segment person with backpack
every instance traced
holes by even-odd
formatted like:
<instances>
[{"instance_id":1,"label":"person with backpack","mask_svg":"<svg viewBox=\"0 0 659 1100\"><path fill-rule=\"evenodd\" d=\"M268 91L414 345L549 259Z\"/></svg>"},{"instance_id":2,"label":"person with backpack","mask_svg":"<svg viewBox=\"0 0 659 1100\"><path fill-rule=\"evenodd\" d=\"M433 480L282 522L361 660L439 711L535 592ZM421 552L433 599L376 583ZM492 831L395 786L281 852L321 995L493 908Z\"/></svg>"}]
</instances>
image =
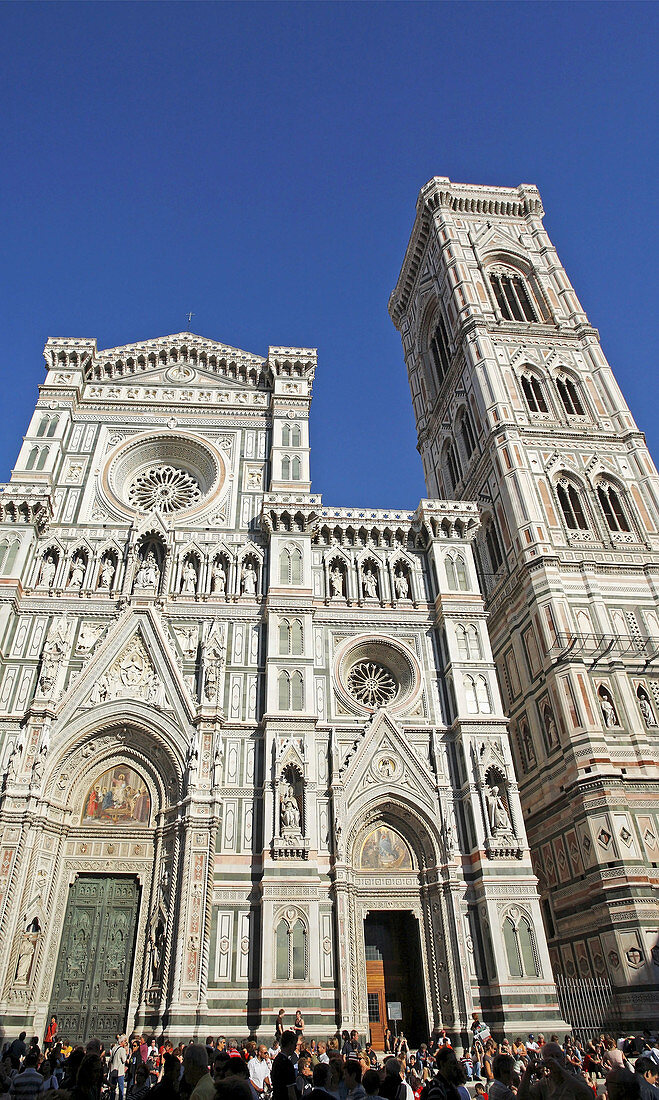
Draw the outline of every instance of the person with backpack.
<instances>
[{"instance_id":1,"label":"person with backpack","mask_svg":"<svg viewBox=\"0 0 659 1100\"><path fill-rule=\"evenodd\" d=\"M436 1073L421 1092L421 1100L461 1100L460 1086L464 1085L466 1075L459 1063L453 1049L449 1045L439 1048L435 1059Z\"/></svg>"}]
</instances>

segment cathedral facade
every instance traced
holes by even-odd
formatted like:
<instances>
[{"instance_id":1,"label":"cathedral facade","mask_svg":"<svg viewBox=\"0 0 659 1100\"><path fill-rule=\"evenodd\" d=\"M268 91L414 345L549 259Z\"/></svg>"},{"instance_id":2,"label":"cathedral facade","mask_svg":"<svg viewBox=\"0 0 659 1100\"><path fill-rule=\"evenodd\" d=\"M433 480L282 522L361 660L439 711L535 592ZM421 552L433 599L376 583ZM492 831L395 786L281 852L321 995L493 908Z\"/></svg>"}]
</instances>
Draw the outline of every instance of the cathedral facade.
<instances>
[{"instance_id":1,"label":"cathedral facade","mask_svg":"<svg viewBox=\"0 0 659 1100\"><path fill-rule=\"evenodd\" d=\"M436 177L423 188L399 280L390 300L390 315L402 335L428 492L431 497L478 501L481 520L474 551L505 710L511 719L511 745L554 972L575 983L601 979L609 984L621 1019L640 1026L656 1026L659 1018L659 589L659 479L648 449L543 224L543 211L538 189L471 186Z\"/></svg>"},{"instance_id":2,"label":"cathedral facade","mask_svg":"<svg viewBox=\"0 0 659 1100\"><path fill-rule=\"evenodd\" d=\"M270 1035L277 1009L302 1010L309 1035L326 1036L338 1026L356 1027L378 1044L394 1019L418 1042L436 1026L465 1034L476 1011L495 1028L553 1030L559 1018L548 949L474 555L481 520L476 502L430 498L411 512L325 506L310 486L308 417L316 359L312 349L271 347L265 358L186 333L100 351L92 339L49 339L45 347L46 375L10 481L0 492L0 1009L6 1033L42 1033L49 1014L58 1014L60 1035L74 1041L136 1028L181 1039L213 1033Z\"/></svg>"}]
</instances>

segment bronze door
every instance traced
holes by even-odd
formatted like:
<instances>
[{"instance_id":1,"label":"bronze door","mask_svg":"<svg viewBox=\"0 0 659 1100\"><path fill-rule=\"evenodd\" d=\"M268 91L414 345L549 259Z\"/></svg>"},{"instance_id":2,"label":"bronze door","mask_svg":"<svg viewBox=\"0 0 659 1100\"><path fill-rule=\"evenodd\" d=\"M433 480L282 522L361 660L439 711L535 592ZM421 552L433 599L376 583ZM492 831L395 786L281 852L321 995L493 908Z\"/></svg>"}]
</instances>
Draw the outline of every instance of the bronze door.
<instances>
[{"instance_id":1,"label":"bronze door","mask_svg":"<svg viewBox=\"0 0 659 1100\"><path fill-rule=\"evenodd\" d=\"M106 1041L114 1041L115 1034L125 1031L129 991L133 959L140 886L130 876L107 876L79 875L69 889L69 896L54 981L49 1016L54 1013L58 1018L58 1032L74 1043L85 1041L93 1037Z\"/></svg>"}]
</instances>

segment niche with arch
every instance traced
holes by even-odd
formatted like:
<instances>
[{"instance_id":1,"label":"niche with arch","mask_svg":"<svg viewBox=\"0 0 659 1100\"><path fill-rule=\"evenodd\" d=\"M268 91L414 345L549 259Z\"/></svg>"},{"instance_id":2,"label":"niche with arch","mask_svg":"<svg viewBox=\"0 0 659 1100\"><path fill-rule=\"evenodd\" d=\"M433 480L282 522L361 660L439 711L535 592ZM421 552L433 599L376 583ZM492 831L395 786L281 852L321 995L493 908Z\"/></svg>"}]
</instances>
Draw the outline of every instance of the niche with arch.
<instances>
[{"instance_id":1,"label":"niche with arch","mask_svg":"<svg viewBox=\"0 0 659 1100\"><path fill-rule=\"evenodd\" d=\"M619 718L612 694L604 684L600 684L597 690L597 694L605 728L615 728L620 726Z\"/></svg>"},{"instance_id":2,"label":"niche with arch","mask_svg":"<svg viewBox=\"0 0 659 1100\"><path fill-rule=\"evenodd\" d=\"M196 596L198 589L201 572L201 563L198 555L194 550L186 553L183 559L181 570L179 590L181 595L192 597Z\"/></svg>"},{"instance_id":3,"label":"niche with arch","mask_svg":"<svg viewBox=\"0 0 659 1100\"><path fill-rule=\"evenodd\" d=\"M159 536L153 535L144 535L140 540L138 545L136 569L134 585L135 589L144 589L159 592L166 555L166 550L163 542Z\"/></svg>"},{"instance_id":4,"label":"niche with arch","mask_svg":"<svg viewBox=\"0 0 659 1100\"><path fill-rule=\"evenodd\" d=\"M381 599L381 586L378 563L372 558L368 558L361 563L361 580L363 599Z\"/></svg>"},{"instance_id":5,"label":"niche with arch","mask_svg":"<svg viewBox=\"0 0 659 1100\"><path fill-rule=\"evenodd\" d=\"M210 589L211 595L221 598L225 598L227 593L227 585L229 570L229 562L227 556L221 553L215 556L212 563L210 573Z\"/></svg>"},{"instance_id":6,"label":"niche with arch","mask_svg":"<svg viewBox=\"0 0 659 1100\"><path fill-rule=\"evenodd\" d=\"M502 770L494 765L487 769L485 776L485 795L488 823L491 835L495 837L511 834L513 830L510 809L507 780Z\"/></svg>"},{"instance_id":7,"label":"niche with arch","mask_svg":"<svg viewBox=\"0 0 659 1100\"><path fill-rule=\"evenodd\" d=\"M649 695L644 686L639 684L636 690L636 695L638 700L639 708L643 717L645 724L648 728L654 728L657 724L654 709L651 703Z\"/></svg>"}]
</instances>

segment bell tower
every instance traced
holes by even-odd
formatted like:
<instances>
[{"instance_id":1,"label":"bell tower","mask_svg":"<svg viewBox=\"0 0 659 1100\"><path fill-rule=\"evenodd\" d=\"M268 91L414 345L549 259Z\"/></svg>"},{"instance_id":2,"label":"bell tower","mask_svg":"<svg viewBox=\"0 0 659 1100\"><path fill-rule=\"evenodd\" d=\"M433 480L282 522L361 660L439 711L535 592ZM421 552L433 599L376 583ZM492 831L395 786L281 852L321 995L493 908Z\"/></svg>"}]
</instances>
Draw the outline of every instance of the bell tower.
<instances>
[{"instance_id":1,"label":"bell tower","mask_svg":"<svg viewBox=\"0 0 659 1100\"><path fill-rule=\"evenodd\" d=\"M509 188L464 185L436 176L420 191L413 230L388 310L402 337L428 493L441 498L478 501L482 520L475 551L501 690L510 719L511 741L553 967L559 981L586 990L588 980L600 979L626 1022L657 1023L659 970L659 588L659 479L648 449L546 231L539 191L530 185Z\"/></svg>"}]
</instances>

